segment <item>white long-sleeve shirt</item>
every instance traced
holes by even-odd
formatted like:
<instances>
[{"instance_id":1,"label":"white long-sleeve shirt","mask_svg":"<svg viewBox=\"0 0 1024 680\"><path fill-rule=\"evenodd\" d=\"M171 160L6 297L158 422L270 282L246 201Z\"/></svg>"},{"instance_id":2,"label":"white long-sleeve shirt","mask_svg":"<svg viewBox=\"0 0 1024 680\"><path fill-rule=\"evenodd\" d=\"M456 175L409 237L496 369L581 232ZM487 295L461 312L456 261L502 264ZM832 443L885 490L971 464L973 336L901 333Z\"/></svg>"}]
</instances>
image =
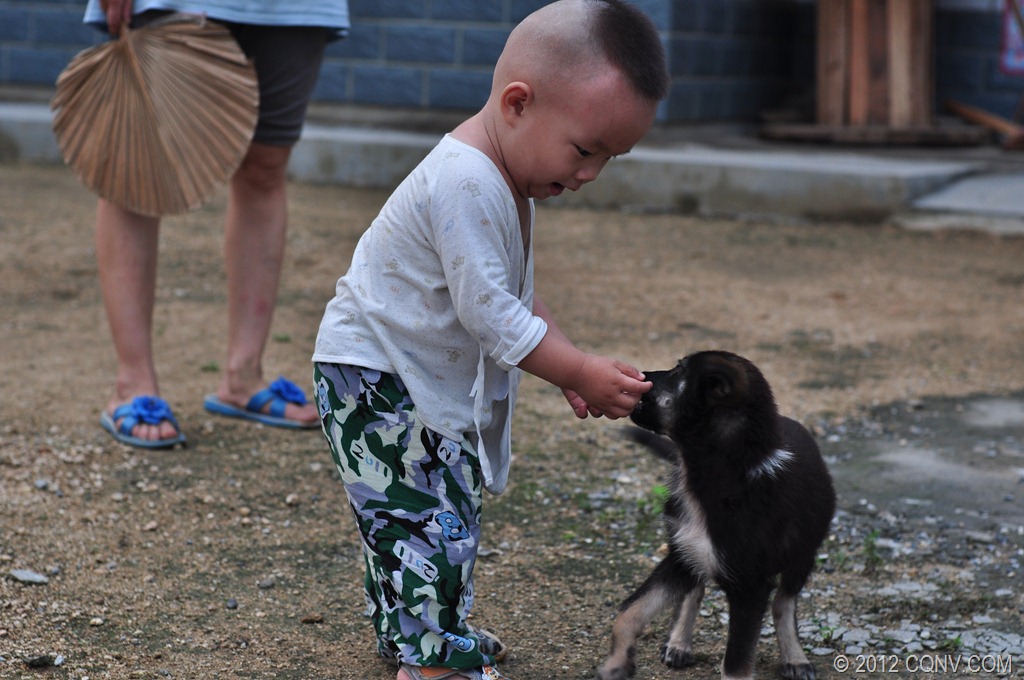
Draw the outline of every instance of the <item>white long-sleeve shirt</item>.
<instances>
[{"instance_id":1,"label":"white long-sleeve shirt","mask_svg":"<svg viewBox=\"0 0 1024 680\"><path fill-rule=\"evenodd\" d=\"M398 374L404 382L420 416L427 427L458 441L470 435L479 453L486 488L496 494L505 488L511 456L511 422L519 375L516 365L537 346L547 331L547 324L533 313L533 260L522 234L533 235L533 206L531 200L531 223L522 230L512 193L496 166L481 152L447 135L398 187L358 243L348 273L337 282L336 295L327 306L317 338L313 361L347 364Z\"/></svg>"}]
</instances>

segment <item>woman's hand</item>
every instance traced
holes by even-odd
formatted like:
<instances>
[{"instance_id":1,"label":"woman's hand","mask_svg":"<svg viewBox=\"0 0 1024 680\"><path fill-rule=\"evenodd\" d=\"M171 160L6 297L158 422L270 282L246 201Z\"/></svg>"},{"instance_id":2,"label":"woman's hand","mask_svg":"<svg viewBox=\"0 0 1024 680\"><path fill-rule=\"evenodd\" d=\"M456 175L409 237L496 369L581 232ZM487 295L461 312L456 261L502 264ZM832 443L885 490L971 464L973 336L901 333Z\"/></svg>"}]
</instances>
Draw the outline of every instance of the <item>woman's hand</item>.
<instances>
[{"instance_id":1,"label":"woman's hand","mask_svg":"<svg viewBox=\"0 0 1024 680\"><path fill-rule=\"evenodd\" d=\"M100 5L106 15L109 32L113 35L120 35L123 26L127 26L130 22L133 6L133 0L100 0Z\"/></svg>"}]
</instances>

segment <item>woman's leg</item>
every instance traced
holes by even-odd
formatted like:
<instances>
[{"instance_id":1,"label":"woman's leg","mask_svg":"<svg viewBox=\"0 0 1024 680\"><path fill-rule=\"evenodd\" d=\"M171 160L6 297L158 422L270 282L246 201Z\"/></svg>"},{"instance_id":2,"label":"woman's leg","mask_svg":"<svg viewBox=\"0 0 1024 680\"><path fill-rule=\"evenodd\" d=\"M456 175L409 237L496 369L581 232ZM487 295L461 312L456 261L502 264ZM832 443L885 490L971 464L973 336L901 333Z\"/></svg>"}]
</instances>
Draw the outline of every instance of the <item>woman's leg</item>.
<instances>
[{"instance_id":1,"label":"woman's leg","mask_svg":"<svg viewBox=\"0 0 1024 680\"><path fill-rule=\"evenodd\" d=\"M223 401L244 408L255 393L268 386L263 374L262 360L271 325L285 250L288 217L287 196L287 168L292 146L299 138L308 104L316 82L328 34L323 28L227 24L233 36L255 65L260 93L259 118L252 142L242 163L231 179L225 239L225 259L228 284L228 330L227 365L216 394ZM283 414L285 418L312 424L318 423L315 405L288 403Z\"/></svg>"},{"instance_id":2,"label":"woman's leg","mask_svg":"<svg viewBox=\"0 0 1024 680\"><path fill-rule=\"evenodd\" d=\"M136 214L100 198L97 209L95 239L101 291L118 363L115 391L107 406L108 413L137 396L159 394L152 345L152 328L158 255L159 219ZM154 440L173 437L178 431L170 422L164 421L156 425L141 424L133 428L132 435L139 438Z\"/></svg>"},{"instance_id":3,"label":"woman's leg","mask_svg":"<svg viewBox=\"0 0 1024 680\"><path fill-rule=\"evenodd\" d=\"M286 244L287 219L287 167L291 147L253 143L240 167L231 180L224 245L228 292L228 327L227 364L216 395L222 400L243 407L255 393L268 385L263 375L262 360L272 321ZM311 403L300 406L289 402L283 414L286 418L315 423L318 419L315 406Z\"/></svg>"}]
</instances>

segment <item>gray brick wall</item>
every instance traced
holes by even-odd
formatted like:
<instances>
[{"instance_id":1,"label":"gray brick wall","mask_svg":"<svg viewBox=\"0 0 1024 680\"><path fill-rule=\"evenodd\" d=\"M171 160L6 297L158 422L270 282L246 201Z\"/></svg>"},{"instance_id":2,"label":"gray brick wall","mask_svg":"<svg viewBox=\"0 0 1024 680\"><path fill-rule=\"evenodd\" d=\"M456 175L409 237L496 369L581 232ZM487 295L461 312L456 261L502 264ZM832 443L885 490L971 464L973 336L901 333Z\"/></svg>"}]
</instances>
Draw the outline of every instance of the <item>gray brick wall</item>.
<instances>
[{"instance_id":1,"label":"gray brick wall","mask_svg":"<svg viewBox=\"0 0 1024 680\"><path fill-rule=\"evenodd\" d=\"M330 44L315 94L317 101L473 111L483 103L488 93L492 66L512 26L548 0L349 0L354 25L350 38ZM812 95L814 79L814 1L805 0L633 0L661 29L670 60L673 89L658 114L661 122L720 121L754 121L763 110ZM1021 80L999 72L1000 20L997 8L970 2L940 3L937 12L937 98L956 98L1008 116L1016 109ZM50 86L75 52L103 40L99 33L80 23L85 0L0 0L0 84Z\"/></svg>"},{"instance_id":2,"label":"gray brick wall","mask_svg":"<svg viewBox=\"0 0 1024 680\"><path fill-rule=\"evenodd\" d=\"M793 90L813 86L813 71L801 75L795 65L799 55L813 54L813 7L804 3L782 0L676 0L666 3L670 22L667 41L673 84L668 104L667 119L689 121L756 120L760 111L780 104L793 96Z\"/></svg>"},{"instance_id":3,"label":"gray brick wall","mask_svg":"<svg viewBox=\"0 0 1024 680\"><path fill-rule=\"evenodd\" d=\"M21 85L52 84L61 70L80 49L99 41L95 31L83 25L81 21L84 3L70 0L57 1L33 0L0 0L0 83L9 83Z\"/></svg>"},{"instance_id":4,"label":"gray brick wall","mask_svg":"<svg viewBox=\"0 0 1024 680\"><path fill-rule=\"evenodd\" d=\"M485 101L490 85L491 69L512 27L533 10L545 4L545 0L498 0L490 2L474 0L350 0L353 28L350 37L329 47L315 97L322 101L473 110Z\"/></svg>"}]
</instances>

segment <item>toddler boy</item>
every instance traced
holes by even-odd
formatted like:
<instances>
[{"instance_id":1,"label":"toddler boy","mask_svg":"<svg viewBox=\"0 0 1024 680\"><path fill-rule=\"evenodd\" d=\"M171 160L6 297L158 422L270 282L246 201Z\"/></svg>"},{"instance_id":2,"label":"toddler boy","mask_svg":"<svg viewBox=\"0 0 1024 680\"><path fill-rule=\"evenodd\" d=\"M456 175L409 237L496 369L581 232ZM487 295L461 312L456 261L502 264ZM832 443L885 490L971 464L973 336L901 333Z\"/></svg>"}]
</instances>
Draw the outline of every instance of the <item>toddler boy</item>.
<instances>
[{"instance_id":1,"label":"toddler boy","mask_svg":"<svg viewBox=\"0 0 1024 680\"><path fill-rule=\"evenodd\" d=\"M473 601L472 573L480 536L482 489L499 494L506 485L511 454L510 426L521 369L559 386L576 416L626 417L650 385L636 368L614 359L582 352L561 332L533 287L533 202L592 182L611 158L628 152L650 128L668 82L663 51L656 30L641 12L621 0L559 0L531 14L511 33L495 68L491 93L483 109L450 132L395 191L361 239L321 323L315 349L315 388L323 427L362 536L366 569L365 590L381 656L399 661L397 680L502 678L494 666L506 649L494 635L467 624Z\"/></svg>"}]
</instances>

